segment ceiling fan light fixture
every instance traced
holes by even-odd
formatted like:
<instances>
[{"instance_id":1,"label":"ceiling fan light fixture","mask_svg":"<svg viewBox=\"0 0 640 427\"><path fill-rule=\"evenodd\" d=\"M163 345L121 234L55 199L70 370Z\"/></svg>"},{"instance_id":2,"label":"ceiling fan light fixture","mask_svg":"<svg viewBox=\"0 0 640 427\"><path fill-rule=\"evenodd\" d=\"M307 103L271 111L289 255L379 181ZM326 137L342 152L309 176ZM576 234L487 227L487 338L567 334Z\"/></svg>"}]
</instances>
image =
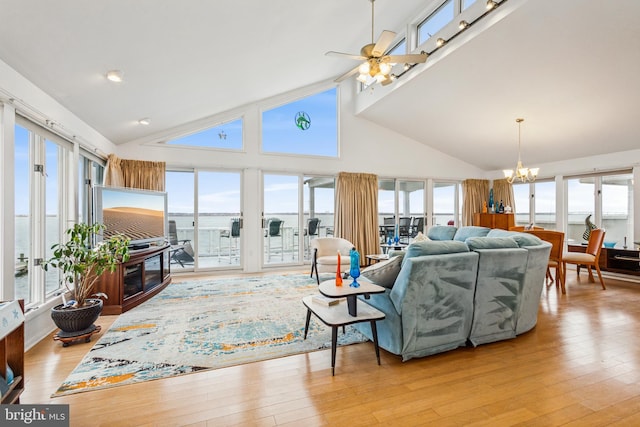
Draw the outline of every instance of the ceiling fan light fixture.
<instances>
[{"instance_id":1,"label":"ceiling fan light fixture","mask_svg":"<svg viewBox=\"0 0 640 427\"><path fill-rule=\"evenodd\" d=\"M379 64L380 73L387 75L391 72L391 68L392 68L390 64L385 62L383 62Z\"/></svg>"},{"instance_id":2,"label":"ceiling fan light fixture","mask_svg":"<svg viewBox=\"0 0 640 427\"><path fill-rule=\"evenodd\" d=\"M120 70L111 70L106 73L106 78L110 81L114 82L119 83L123 81L123 72Z\"/></svg>"},{"instance_id":3,"label":"ceiling fan light fixture","mask_svg":"<svg viewBox=\"0 0 640 427\"><path fill-rule=\"evenodd\" d=\"M362 82L360 83L366 84L368 79L368 74L359 74L358 78L357 76L357 81Z\"/></svg>"},{"instance_id":4,"label":"ceiling fan light fixture","mask_svg":"<svg viewBox=\"0 0 640 427\"><path fill-rule=\"evenodd\" d=\"M361 74L368 74L370 69L370 66L368 62L363 62L358 68L358 72Z\"/></svg>"}]
</instances>

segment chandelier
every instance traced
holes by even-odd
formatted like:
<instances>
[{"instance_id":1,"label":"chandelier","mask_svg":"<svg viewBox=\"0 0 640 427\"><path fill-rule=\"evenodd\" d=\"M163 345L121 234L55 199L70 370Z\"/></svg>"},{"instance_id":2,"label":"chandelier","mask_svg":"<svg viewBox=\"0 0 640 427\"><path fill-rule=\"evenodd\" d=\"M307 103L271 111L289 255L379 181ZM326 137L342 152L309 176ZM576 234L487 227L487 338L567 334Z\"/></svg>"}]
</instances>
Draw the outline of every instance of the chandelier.
<instances>
[{"instance_id":1,"label":"chandelier","mask_svg":"<svg viewBox=\"0 0 640 427\"><path fill-rule=\"evenodd\" d=\"M518 124L518 159L517 164L515 170L503 170L505 177L510 184L517 180L519 180L524 183L525 182L532 182L536 179L539 169L540 168L527 168L523 166L520 155L521 139L521 123L525 120L522 118L517 118L516 121Z\"/></svg>"}]
</instances>

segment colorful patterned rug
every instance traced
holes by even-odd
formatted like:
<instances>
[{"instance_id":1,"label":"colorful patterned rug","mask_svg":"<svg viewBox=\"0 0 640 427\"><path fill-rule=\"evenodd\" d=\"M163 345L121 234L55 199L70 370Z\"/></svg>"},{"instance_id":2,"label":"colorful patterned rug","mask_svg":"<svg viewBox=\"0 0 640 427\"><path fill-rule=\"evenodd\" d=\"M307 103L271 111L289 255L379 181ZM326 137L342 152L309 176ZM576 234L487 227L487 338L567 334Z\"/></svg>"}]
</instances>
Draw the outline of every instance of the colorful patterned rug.
<instances>
[{"instance_id":1,"label":"colorful patterned rug","mask_svg":"<svg viewBox=\"0 0 640 427\"><path fill-rule=\"evenodd\" d=\"M300 300L305 296L317 292L317 283L306 274L285 275L220 279L174 283L145 303L119 316L52 396L53 397L158 379L329 348L331 344L331 329L312 316L307 339L303 340L306 309ZM348 325L345 334L339 334L339 346L366 341L365 337Z\"/></svg>"}]
</instances>

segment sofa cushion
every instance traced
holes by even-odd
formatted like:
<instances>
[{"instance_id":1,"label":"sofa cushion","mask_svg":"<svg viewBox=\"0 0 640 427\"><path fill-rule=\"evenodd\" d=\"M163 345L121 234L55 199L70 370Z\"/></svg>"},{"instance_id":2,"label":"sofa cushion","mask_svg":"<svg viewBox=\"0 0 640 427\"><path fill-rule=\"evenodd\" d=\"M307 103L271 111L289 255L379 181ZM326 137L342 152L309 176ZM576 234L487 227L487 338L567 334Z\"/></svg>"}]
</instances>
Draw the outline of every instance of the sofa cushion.
<instances>
[{"instance_id":1,"label":"sofa cushion","mask_svg":"<svg viewBox=\"0 0 640 427\"><path fill-rule=\"evenodd\" d=\"M362 270L361 275L372 281L375 284L390 289L392 288L400 271L403 258L403 256L392 256L390 259L374 264Z\"/></svg>"},{"instance_id":2,"label":"sofa cushion","mask_svg":"<svg viewBox=\"0 0 640 427\"><path fill-rule=\"evenodd\" d=\"M542 244L542 240L536 236L532 234L513 231L509 231L500 229L491 229L487 235L487 237L511 237L518 243L519 247L532 246L536 246Z\"/></svg>"},{"instance_id":3,"label":"sofa cushion","mask_svg":"<svg viewBox=\"0 0 640 427\"><path fill-rule=\"evenodd\" d=\"M511 237L468 237L465 241L470 250L483 249L490 249L513 248L518 248L519 246L517 242Z\"/></svg>"},{"instance_id":4,"label":"sofa cushion","mask_svg":"<svg viewBox=\"0 0 640 427\"><path fill-rule=\"evenodd\" d=\"M467 238L474 237L484 237L488 234L491 229L487 227L475 226L465 226L459 228L454 235L453 240L465 242Z\"/></svg>"},{"instance_id":5,"label":"sofa cushion","mask_svg":"<svg viewBox=\"0 0 640 427\"><path fill-rule=\"evenodd\" d=\"M502 229L490 229L490 230L487 235L487 237L510 237L517 233L518 232L512 231L510 231Z\"/></svg>"},{"instance_id":6,"label":"sofa cushion","mask_svg":"<svg viewBox=\"0 0 640 427\"><path fill-rule=\"evenodd\" d=\"M443 241L428 241L413 243L408 246L405 252L406 252L402 265L410 258L428 255L450 254L453 253L469 252L469 249L465 243L451 240L445 240Z\"/></svg>"},{"instance_id":7,"label":"sofa cushion","mask_svg":"<svg viewBox=\"0 0 640 427\"><path fill-rule=\"evenodd\" d=\"M454 226L432 226L427 233L427 237L432 240L440 241L445 240L452 240L458 228Z\"/></svg>"},{"instance_id":8,"label":"sofa cushion","mask_svg":"<svg viewBox=\"0 0 640 427\"><path fill-rule=\"evenodd\" d=\"M516 233L512 238L517 242L520 247L532 246L536 246L542 244L542 240L536 236L532 234L526 233Z\"/></svg>"}]
</instances>

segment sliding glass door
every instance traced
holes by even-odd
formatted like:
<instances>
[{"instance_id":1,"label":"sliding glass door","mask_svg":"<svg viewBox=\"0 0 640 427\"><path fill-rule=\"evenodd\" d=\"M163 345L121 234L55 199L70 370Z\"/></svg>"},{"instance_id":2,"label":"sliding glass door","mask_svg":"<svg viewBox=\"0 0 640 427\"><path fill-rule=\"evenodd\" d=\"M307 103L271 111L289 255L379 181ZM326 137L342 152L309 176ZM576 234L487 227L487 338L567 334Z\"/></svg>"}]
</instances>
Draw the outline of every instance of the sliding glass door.
<instances>
[{"instance_id":1,"label":"sliding glass door","mask_svg":"<svg viewBox=\"0 0 640 427\"><path fill-rule=\"evenodd\" d=\"M168 231L170 244L176 249L171 256L171 268L173 272L220 268L235 268L241 266L242 256L241 173L233 171L166 171L166 189L168 196L169 227Z\"/></svg>"},{"instance_id":2,"label":"sliding glass door","mask_svg":"<svg viewBox=\"0 0 640 427\"><path fill-rule=\"evenodd\" d=\"M214 171L198 171L197 224L197 238L196 242L197 250L198 268L206 268L228 266L239 266L241 262L241 176L239 172Z\"/></svg>"},{"instance_id":3,"label":"sliding glass door","mask_svg":"<svg viewBox=\"0 0 640 427\"><path fill-rule=\"evenodd\" d=\"M299 203L300 183L300 175L292 175L270 174L264 173L263 178L263 265L284 264L299 264L299 249L300 233L299 212L301 208Z\"/></svg>"}]
</instances>

